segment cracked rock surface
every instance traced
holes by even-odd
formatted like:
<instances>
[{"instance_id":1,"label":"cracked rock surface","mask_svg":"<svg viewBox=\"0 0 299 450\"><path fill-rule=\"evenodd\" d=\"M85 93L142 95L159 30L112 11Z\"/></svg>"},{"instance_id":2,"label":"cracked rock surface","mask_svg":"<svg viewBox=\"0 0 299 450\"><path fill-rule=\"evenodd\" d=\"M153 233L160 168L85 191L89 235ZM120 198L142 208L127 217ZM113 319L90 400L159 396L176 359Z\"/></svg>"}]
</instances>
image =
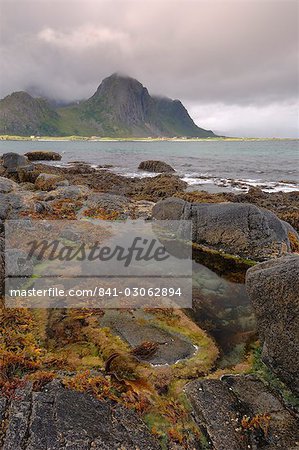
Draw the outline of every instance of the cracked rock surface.
<instances>
[{"instance_id":1,"label":"cracked rock surface","mask_svg":"<svg viewBox=\"0 0 299 450\"><path fill-rule=\"evenodd\" d=\"M64 388L59 381L55 380L47 384L41 391L33 392L31 384L27 383L16 391L12 401L0 397L0 417L2 421L0 448L4 450L60 450L64 449L73 450L115 450L119 449L126 450L156 450L161 448L146 426L136 413L110 401L101 402L86 393L82 393Z\"/></svg>"},{"instance_id":2,"label":"cracked rock surface","mask_svg":"<svg viewBox=\"0 0 299 450\"><path fill-rule=\"evenodd\" d=\"M298 416L296 412L287 408L285 404L261 381L252 375L240 375L236 376L226 375L220 379L198 380L189 383L185 389L187 396L192 404L194 417L197 423L206 430L213 449L218 450L242 450L249 449L256 450L260 449L269 450L299 450L299 425ZM251 418L260 417L264 415L269 415L268 430L264 433L260 427L245 430L241 423L245 416Z\"/></svg>"}]
</instances>

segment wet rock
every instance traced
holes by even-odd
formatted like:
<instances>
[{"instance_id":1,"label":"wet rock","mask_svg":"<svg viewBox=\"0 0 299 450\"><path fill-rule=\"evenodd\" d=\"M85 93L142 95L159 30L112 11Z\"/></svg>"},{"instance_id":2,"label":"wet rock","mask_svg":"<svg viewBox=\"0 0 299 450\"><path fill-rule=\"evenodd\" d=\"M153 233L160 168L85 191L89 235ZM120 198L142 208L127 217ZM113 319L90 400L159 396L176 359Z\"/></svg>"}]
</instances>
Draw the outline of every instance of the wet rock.
<instances>
[{"instance_id":1,"label":"wet rock","mask_svg":"<svg viewBox=\"0 0 299 450\"><path fill-rule=\"evenodd\" d=\"M7 172L10 173L15 173L19 170L18 169L26 167L29 168L33 168L32 167L29 163L28 158L22 155L15 153L10 152L12 153L7 153L3 154L2 158L3 162L3 167L6 168Z\"/></svg>"},{"instance_id":2,"label":"wet rock","mask_svg":"<svg viewBox=\"0 0 299 450\"><path fill-rule=\"evenodd\" d=\"M72 184L80 185L84 185L88 187L97 191L104 192L108 192L118 194L125 194L129 188L134 182L129 178L104 170L99 170L92 173L92 177L88 172L84 171L83 173L71 173L69 168L67 169L66 176Z\"/></svg>"},{"instance_id":3,"label":"wet rock","mask_svg":"<svg viewBox=\"0 0 299 450\"><path fill-rule=\"evenodd\" d=\"M139 164L138 169L150 172L155 172L159 173L168 172L175 172L175 170L168 164L162 161L156 160L145 160L147 161L143 161Z\"/></svg>"},{"instance_id":4,"label":"wet rock","mask_svg":"<svg viewBox=\"0 0 299 450\"><path fill-rule=\"evenodd\" d=\"M260 338L263 344L262 359L294 392L299 393L299 356L298 352L299 344L299 298L298 294L299 290L299 255L291 255L272 261L265 262L249 269L246 278L246 287L254 308L257 320L257 324Z\"/></svg>"},{"instance_id":5,"label":"wet rock","mask_svg":"<svg viewBox=\"0 0 299 450\"><path fill-rule=\"evenodd\" d=\"M160 220L192 220L193 228L193 242L204 245L216 250L258 261L281 256L292 251L289 236L290 229L292 229L295 236L298 236L295 230L286 226L277 216L268 210L262 209L250 204L225 203L213 204L206 204L190 203L178 198L168 198L157 203L153 209L153 217Z\"/></svg>"},{"instance_id":6,"label":"wet rock","mask_svg":"<svg viewBox=\"0 0 299 450\"><path fill-rule=\"evenodd\" d=\"M138 449L143 450L157 450L161 447L136 413L128 409L108 401L99 401L89 395L66 389L56 380L47 384L42 391L30 392L24 397L18 395L8 408L8 419L6 429L4 429L4 439L3 450L46 450L75 449L82 450L87 449L102 450L106 449L113 450L123 449L128 450Z\"/></svg>"},{"instance_id":7,"label":"wet rock","mask_svg":"<svg viewBox=\"0 0 299 450\"><path fill-rule=\"evenodd\" d=\"M45 160L58 161L62 159L62 157L59 153L51 151L30 151L32 152L28 152L24 155L28 158L29 161L40 161Z\"/></svg>"},{"instance_id":8,"label":"wet rock","mask_svg":"<svg viewBox=\"0 0 299 450\"><path fill-rule=\"evenodd\" d=\"M62 181L62 178L58 175L42 173L40 173L35 182L35 187L38 189L45 191L49 191L54 189L57 187L58 183Z\"/></svg>"},{"instance_id":9,"label":"wet rock","mask_svg":"<svg viewBox=\"0 0 299 450\"><path fill-rule=\"evenodd\" d=\"M96 169L90 165L82 162L77 162L67 168L68 173L71 174L90 174L96 172Z\"/></svg>"},{"instance_id":10,"label":"wet rock","mask_svg":"<svg viewBox=\"0 0 299 450\"><path fill-rule=\"evenodd\" d=\"M5 194L13 191L17 189L18 187L17 183L9 179L2 177L0 177L0 193L4 193Z\"/></svg>"},{"instance_id":11,"label":"wet rock","mask_svg":"<svg viewBox=\"0 0 299 450\"><path fill-rule=\"evenodd\" d=\"M116 334L126 341L132 348L137 347L147 341L161 344L155 353L144 359L154 364L174 364L179 360L190 358L195 352L195 348L191 342L183 336L163 329L151 323L153 316L150 314L146 314L135 312L135 316L142 319L147 322L140 324L136 319L131 317L128 313L110 310L100 320L101 326L108 326Z\"/></svg>"},{"instance_id":12,"label":"wet rock","mask_svg":"<svg viewBox=\"0 0 299 450\"><path fill-rule=\"evenodd\" d=\"M266 198L267 196L267 195L263 190L258 187L250 187L246 195L247 195L248 198Z\"/></svg>"},{"instance_id":13,"label":"wet rock","mask_svg":"<svg viewBox=\"0 0 299 450\"><path fill-rule=\"evenodd\" d=\"M96 170L87 165L83 168L79 170L75 164L74 168L68 167L56 167L39 163L34 167L42 173L58 175L63 179L67 179L71 185L83 185L98 192L103 192L120 195L128 196L137 200L157 201L163 198L169 197L186 189L187 183L182 180L177 176L165 173L154 177L140 178L131 178L119 175L109 171L100 169Z\"/></svg>"},{"instance_id":14,"label":"wet rock","mask_svg":"<svg viewBox=\"0 0 299 450\"><path fill-rule=\"evenodd\" d=\"M178 220L183 219L190 220L191 212L191 207L192 203L186 202L185 200L173 197L159 201L154 207L153 210L153 218L160 220ZM187 216L185 219L185 215Z\"/></svg>"},{"instance_id":15,"label":"wet rock","mask_svg":"<svg viewBox=\"0 0 299 450\"><path fill-rule=\"evenodd\" d=\"M97 168L102 169L107 169L112 168L115 166L111 164L105 164L103 165L98 165Z\"/></svg>"},{"instance_id":16,"label":"wet rock","mask_svg":"<svg viewBox=\"0 0 299 450\"><path fill-rule=\"evenodd\" d=\"M170 174L161 174L154 177L140 179L128 190L128 194L132 196L137 199L141 199L151 201L157 201L173 195L179 191L183 190L187 187L187 183L182 180L177 176Z\"/></svg>"}]
</instances>

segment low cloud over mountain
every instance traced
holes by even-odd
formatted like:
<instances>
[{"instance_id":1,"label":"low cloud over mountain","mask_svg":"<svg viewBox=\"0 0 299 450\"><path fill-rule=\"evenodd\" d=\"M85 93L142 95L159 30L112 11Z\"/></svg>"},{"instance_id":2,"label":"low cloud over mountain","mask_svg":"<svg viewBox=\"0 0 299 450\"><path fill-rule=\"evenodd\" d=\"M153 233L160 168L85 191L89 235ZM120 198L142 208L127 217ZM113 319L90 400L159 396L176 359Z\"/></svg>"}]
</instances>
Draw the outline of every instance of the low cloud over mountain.
<instances>
[{"instance_id":1,"label":"low cloud over mountain","mask_svg":"<svg viewBox=\"0 0 299 450\"><path fill-rule=\"evenodd\" d=\"M100 80L114 72L123 72L143 81L151 94L180 98L187 107L192 109L200 125L235 135L288 136L298 135L297 113L298 109L298 1L263 0L259 2L240 0L222 1L132 1L128 0L106 1L64 1L52 0L28 1L1 1L1 31L2 35L1 50L2 77L0 85L2 97L16 90L27 90L60 100L71 101L89 97Z\"/></svg>"}]
</instances>

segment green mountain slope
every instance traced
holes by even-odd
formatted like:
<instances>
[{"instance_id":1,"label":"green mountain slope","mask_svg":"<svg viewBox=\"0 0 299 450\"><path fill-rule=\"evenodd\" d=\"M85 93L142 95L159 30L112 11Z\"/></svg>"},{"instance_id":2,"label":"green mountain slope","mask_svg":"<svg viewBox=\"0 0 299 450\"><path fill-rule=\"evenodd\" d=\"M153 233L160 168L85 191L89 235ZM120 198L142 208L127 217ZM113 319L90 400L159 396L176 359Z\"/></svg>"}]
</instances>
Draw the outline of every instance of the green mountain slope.
<instances>
[{"instance_id":1,"label":"green mountain slope","mask_svg":"<svg viewBox=\"0 0 299 450\"><path fill-rule=\"evenodd\" d=\"M22 92L16 92L0 100L0 134L25 135L56 135L58 131L59 114L52 108L46 100L39 98L34 98L25 92L21 91Z\"/></svg>"},{"instance_id":2,"label":"green mountain slope","mask_svg":"<svg viewBox=\"0 0 299 450\"><path fill-rule=\"evenodd\" d=\"M213 132L197 127L180 101L150 96L147 89L139 82L132 78L114 74L104 79L93 96L87 100L74 105L52 109L44 99L34 99L26 93L15 93L0 102L0 133L7 134L43 134L67 136L65 135L127 137L152 137L163 136L210 137L214 136ZM11 97L18 96L12 102Z\"/></svg>"}]
</instances>

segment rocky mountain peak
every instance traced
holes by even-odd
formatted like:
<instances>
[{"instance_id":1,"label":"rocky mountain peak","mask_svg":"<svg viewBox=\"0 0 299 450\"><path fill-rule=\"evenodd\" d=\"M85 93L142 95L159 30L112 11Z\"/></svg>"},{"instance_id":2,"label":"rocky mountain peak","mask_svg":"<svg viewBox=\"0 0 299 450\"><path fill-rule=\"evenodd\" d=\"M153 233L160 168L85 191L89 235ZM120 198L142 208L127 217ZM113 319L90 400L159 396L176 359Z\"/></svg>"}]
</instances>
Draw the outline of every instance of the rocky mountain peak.
<instances>
[{"instance_id":1,"label":"rocky mountain peak","mask_svg":"<svg viewBox=\"0 0 299 450\"><path fill-rule=\"evenodd\" d=\"M90 105L96 105L105 109L105 114L109 115L115 123L125 123L130 126L147 121L147 117L151 103L151 98L147 90L140 82L133 78L116 73L104 79L93 96L86 102Z\"/></svg>"},{"instance_id":2,"label":"rocky mountain peak","mask_svg":"<svg viewBox=\"0 0 299 450\"><path fill-rule=\"evenodd\" d=\"M65 106L51 103L41 98L35 98L25 92L16 92L0 101L0 134L30 134L73 135L87 136L92 135L118 137L176 136L197 137L210 137L214 136L213 132L199 128L194 122L181 102L164 97L151 96L146 88L137 79L118 73L114 73L103 80L92 97L85 101L76 104Z\"/></svg>"}]
</instances>

